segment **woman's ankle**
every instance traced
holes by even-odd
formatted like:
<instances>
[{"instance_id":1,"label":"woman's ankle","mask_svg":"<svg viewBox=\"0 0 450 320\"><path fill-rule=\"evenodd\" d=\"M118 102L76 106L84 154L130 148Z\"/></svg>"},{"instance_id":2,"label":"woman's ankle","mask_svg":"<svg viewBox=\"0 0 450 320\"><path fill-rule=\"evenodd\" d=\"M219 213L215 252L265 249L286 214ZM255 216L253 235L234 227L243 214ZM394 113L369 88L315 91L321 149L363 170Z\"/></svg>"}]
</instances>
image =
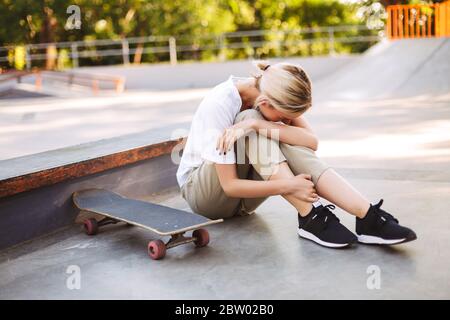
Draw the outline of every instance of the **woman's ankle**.
<instances>
[{"instance_id":1,"label":"woman's ankle","mask_svg":"<svg viewBox=\"0 0 450 320\"><path fill-rule=\"evenodd\" d=\"M370 208L370 203L366 203L368 204L363 205L356 209L354 215L359 218L362 219L366 216Z\"/></svg>"},{"instance_id":2,"label":"woman's ankle","mask_svg":"<svg viewBox=\"0 0 450 320\"><path fill-rule=\"evenodd\" d=\"M314 206L310 203L308 204L304 204L306 205L299 208L297 208L298 213L301 217L305 217L312 211L313 207Z\"/></svg>"}]
</instances>

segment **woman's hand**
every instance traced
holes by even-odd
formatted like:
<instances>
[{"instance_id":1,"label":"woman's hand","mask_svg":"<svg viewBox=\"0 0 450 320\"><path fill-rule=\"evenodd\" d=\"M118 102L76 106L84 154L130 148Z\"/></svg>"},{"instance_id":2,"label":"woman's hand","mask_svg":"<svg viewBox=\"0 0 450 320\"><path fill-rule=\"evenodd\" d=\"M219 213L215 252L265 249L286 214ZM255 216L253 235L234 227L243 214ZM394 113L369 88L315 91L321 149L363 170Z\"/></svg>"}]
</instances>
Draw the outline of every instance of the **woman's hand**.
<instances>
[{"instance_id":1,"label":"woman's hand","mask_svg":"<svg viewBox=\"0 0 450 320\"><path fill-rule=\"evenodd\" d=\"M291 178L287 180L288 190L287 194L291 195L303 201L312 202L319 200L317 193L311 180L311 176L306 174L301 174Z\"/></svg>"},{"instance_id":2,"label":"woman's hand","mask_svg":"<svg viewBox=\"0 0 450 320\"><path fill-rule=\"evenodd\" d=\"M235 142L240 138L246 135L252 131L255 127L255 119L248 119L239 122L235 124L231 127L226 129L222 135L221 135L217 141L216 148L220 154L225 153L233 148Z\"/></svg>"}]
</instances>

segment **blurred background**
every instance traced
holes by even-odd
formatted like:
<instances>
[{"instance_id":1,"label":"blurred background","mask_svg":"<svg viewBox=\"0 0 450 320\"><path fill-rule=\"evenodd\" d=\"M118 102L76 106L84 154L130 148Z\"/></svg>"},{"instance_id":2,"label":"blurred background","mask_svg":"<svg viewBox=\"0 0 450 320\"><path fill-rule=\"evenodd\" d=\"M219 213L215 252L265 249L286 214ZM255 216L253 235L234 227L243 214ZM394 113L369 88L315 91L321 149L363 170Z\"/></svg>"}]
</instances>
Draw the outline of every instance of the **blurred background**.
<instances>
[{"instance_id":1,"label":"blurred background","mask_svg":"<svg viewBox=\"0 0 450 320\"><path fill-rule=\"evenodd\" d=\"M311 56L329 54L361 53L381 38L387 16L385 7L392 4L409 3L426 3L431 1L308 0L273 1L269 0L195 0L190 1L98 0L0 0L0 67L4 69L28 70L34 67L60 70L81 66L166 62L189 61L220 61L232 59L298 56Z\"/></svg>"}]
</instances>

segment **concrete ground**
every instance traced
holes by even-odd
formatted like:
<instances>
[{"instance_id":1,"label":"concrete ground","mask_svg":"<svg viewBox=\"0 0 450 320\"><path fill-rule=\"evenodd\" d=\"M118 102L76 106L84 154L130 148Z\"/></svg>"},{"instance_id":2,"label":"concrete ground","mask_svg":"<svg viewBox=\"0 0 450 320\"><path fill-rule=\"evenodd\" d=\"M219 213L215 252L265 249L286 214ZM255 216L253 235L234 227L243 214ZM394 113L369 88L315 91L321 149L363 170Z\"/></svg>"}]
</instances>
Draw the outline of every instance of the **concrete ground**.
<instances>
[{"instance_id":1,"label":"concrete ground","mask_svg":"<svg viewBox=\"0 0 450 320\"><path fill-rule=\"evenodd\" d=\"M111 226L95 237L88 237L76 226L0 252L0 299L73 299L108 298L138 299L309 299L323 298L338 299L450 299L450 249L450 219L447 213L450 206L450 92L444 90L438 93L410 95L400 98L389 96L378 99L360 98L356 100L323 99L318 101L307 116L320 139L318 154L346 178L372 202L385 199L384 207L417 233L419 239L410 243L389 247L360 245L344 250L327 249L305 240L299 239L296 233L296 211L280 197L272 197L262 204L255 215L230 219L221 224L210 227L211 241L209 247L197 249L190 245L170 249L165 259L161 261L150 260L146 252L147 242L157 236L135 227ZM154 107L152 117L178 111L179 122L175 121L172 126L184 126L190 121L195 103L195 99L188 103L179 102L180 110L174 104L167 109ZM145 199L188 210L187 205L175 188L150 196ZM79 266L81 274L81 289L73 290L67 289L68 267ZM354 218L337 208L337 214L345 225L354 231ZM380 287L373 289L372 281L376 275L380 276ZM416 68L414 74L424 74L431 70ZM95 129L93 121L87 131ZM130 105L134 112L141 109ZM319 87L325 93L327 87ZM184 111L182 105L189 105Z\"/></svg>"},{"instance_id":2,"label":"concrete ground","mask_svg":"<svg viewBox=\"0 0 450 320\"><path fill-rule=\"evenodd\" d=\"M344 250L326 249L306 240L299 239L296 233L296 212L280 197L272 197L261 206L255 215L230 219L221 224L210 227L211 241L208 247L197 249L191 244L171 249L164 260L154 261L147 256L146 245L155 235L135 227L112 226L95 237L86 236L77 226L0 253L0 299L318 299L448 299L450 295L450 274L448 266L450 255L448 248L450 222L448 215L450 183L446 180L429 181L400 178L396 180L385 180L381 178L363 178L356 173L349 175L351 183L373 200L384 196L386 208L394 212L399 219L417 232L418 240L408 244L390 247L360 245ZM149 198L177 208L189 209L176 190ZM80 267L81 289L69 290L66 283L71 275L65 272L73 265ZM368 283L374 265L380 270L380 289L369 289ZM354 231L354 218L338 210L338 215L346 226Z\"/></svg>"}]
</instances>

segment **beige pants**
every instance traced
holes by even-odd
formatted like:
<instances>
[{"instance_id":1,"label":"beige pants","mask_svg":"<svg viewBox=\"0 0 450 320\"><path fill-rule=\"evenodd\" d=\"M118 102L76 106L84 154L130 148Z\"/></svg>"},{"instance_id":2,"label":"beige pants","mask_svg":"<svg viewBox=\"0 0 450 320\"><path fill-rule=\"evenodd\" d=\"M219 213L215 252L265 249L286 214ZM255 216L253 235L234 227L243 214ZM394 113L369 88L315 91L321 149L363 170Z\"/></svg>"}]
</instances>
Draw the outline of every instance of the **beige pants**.
<instances>
[{"instance_id":1,"label":"beige pants","mask_svg":"<svg viewBox=\"0 0 450 320\"><path fill-rule=\"evenodd\" d=\"M240 179L263 180L268 180L279 162L286 161L294 174L310 174L314 183L317 183L320 176L329 166L319 159L311 149L299 146L294 146L276 141L254 132L248 136L239 140L235 145L235 150L237 158L237 174ZM214 163L209 161L204 161L199 167L191 169L187 179L181 190L181 194L193 211L211 219L229 218L235 215L251 215L257 207L268 198L233 198L226 195L221 186L217 174ZM235 120L235 124L245 119L254 118L264 119L260 112L253 109L249 109L239 113Z\"/></svg>"}]
</instances>

